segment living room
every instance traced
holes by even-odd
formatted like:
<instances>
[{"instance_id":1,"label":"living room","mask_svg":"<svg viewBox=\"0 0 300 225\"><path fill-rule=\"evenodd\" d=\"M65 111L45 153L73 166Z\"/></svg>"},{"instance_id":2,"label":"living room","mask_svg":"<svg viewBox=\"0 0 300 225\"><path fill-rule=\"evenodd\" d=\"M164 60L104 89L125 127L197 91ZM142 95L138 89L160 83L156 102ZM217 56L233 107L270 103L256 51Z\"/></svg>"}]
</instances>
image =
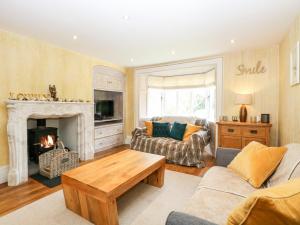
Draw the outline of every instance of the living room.
<instances>
[{"instance_id":1,"label":"living room","mask_svg":"<svg viewBox=\"0 0 300 225\"><path fill-rule=\"evenodd\" d=\"M64 224L155 225L288 224L300 224L300 121L298 117L300 81L300 2L276 0L258 1L226 0L184 1L89 1L30 1L5 0L0 2L0 129L0 224Z\"/></svg>"}]
</instances>

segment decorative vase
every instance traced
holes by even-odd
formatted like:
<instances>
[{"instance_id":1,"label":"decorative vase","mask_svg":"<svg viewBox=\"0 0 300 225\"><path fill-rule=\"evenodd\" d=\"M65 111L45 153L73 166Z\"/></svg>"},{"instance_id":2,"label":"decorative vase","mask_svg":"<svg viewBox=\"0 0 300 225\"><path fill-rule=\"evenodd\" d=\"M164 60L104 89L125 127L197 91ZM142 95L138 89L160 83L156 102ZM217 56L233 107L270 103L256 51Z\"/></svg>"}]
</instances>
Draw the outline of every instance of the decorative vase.
<instances>
[{"instance_id":1,"label":"decorative vase","mask_svg":"<svg viewBox=\"0 0 300 225\"><path fill-rule=\"evenodd\" d=\"M239 119L240 117L240 122L246 122L247 120L247 110L245 105L241 105L240 110Z\"/></svg>"}]
</instances>

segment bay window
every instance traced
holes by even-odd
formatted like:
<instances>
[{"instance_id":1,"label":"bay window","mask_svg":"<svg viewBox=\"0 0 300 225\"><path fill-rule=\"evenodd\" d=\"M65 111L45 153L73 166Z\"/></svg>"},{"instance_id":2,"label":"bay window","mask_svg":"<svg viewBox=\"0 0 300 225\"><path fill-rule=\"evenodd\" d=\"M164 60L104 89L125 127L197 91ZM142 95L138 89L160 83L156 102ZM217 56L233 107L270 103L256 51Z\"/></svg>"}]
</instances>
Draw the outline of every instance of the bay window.
<instances>
[{"instance_id":1,"label":"bay window","mask_svg":"<svg viewBox=\"0 0 300 225\"><path fill-rule=\"evenodd\" d=\"M215 74L215 70L212 70L204 74L173 76L163 77L165 76L148 76L147 83L147 117L160 116L192 116L204 118L211 120L215 120L216 114L216 95Z\"/></svg>"}]
</instances>

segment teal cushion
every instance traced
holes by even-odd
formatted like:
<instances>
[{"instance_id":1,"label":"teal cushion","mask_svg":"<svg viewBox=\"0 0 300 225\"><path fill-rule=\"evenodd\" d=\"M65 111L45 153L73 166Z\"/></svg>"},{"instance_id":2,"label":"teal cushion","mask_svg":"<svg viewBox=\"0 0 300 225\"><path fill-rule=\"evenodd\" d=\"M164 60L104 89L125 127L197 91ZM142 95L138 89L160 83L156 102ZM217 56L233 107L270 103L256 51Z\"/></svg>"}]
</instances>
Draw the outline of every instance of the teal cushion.
<instances>
[{"instance_id":1,"label":"teal cushion","mask_svg":"<svg viewBox=\"0 0 300 225\"><path fill-rule=\"evenodd\" d=\"M176 122L174 122L174 123L171 130L170 135L171 138L182 141L186 128L187 124L183 124Z\"/></svg>"},{"instance_id":2,"label":"teal cushion","mask_svg":"<svg viewBox=\"0 0 300 225\"><path fill-rule=\"evenodd\" d=\"M156 137L170 137L170 123L165 123L153 122L153 135L151 136Z\"/></svg>"}]
</instances>

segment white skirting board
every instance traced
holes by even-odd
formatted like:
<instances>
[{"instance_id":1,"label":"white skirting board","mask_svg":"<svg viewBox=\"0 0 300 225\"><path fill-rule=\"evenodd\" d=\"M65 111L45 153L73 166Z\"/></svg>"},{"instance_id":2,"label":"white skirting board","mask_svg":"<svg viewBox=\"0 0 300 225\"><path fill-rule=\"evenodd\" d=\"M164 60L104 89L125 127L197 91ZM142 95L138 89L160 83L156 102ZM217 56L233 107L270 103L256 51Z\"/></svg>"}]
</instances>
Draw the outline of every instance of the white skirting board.
<instances>
[{"instance_id":1,"label":"white skirting board","mask_svg":"<svg viewBox=\"0 0 300 225\"><path fill-rule=\"evenodd\" d=\"M0 166L0 184L7 182L8 170L8 165L3 165L5 166Z\"/></svg>"},{"instance_id":2,"label":"white skirting board","mask_svg":"<svg viewBox=\"0 0 300 225\"><path fill-rule=\"evenodd\" d=\"M126 136L125 140L125 144L130 144L131 142L131 140L132 136Z\"/></svg>"}]
</instances>

